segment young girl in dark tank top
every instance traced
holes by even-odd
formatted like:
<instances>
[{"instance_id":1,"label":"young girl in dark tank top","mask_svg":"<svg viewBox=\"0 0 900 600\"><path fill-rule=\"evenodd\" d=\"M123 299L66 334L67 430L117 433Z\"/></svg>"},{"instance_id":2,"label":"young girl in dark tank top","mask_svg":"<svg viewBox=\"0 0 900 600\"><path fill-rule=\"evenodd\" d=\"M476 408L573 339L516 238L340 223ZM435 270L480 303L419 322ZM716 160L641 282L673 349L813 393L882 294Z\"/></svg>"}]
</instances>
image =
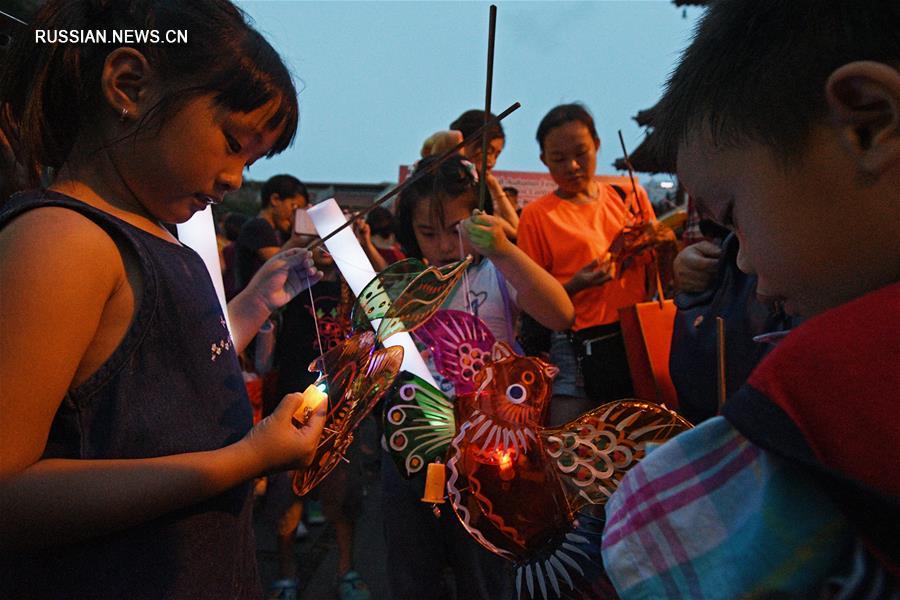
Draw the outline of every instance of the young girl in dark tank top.
<instances>
[{"instance_id":1,"label":"young girl in dark tank top","mask_svg":"<svg viewBox=\"0 0 900 600\"><path fill-rule=\"evenodd\" d=\"M5 132L19 164L32 174L51 166L56 174L48 189L16 194L0 208L0 382L0 597L114 597L241 598L259 596L247 481L278 469L300 468L312 457L325 417L321 404L305 426L295 427L290 417L305 403L302 394L288 394L270 417L253 427L237 356L269 314L320 278L305 249L276 254L228 307L227 322L201 259L171 235L163 224L181 223L240 186L244 168L256 160L285 150L296 133L298 105L292 79L275 51L228 0L50 1L43 6L32 25L17 36L0 76L0 98ZM82 44L36 42L35 30L185 30L188 43Z\"/></svg>"}]
</instances>

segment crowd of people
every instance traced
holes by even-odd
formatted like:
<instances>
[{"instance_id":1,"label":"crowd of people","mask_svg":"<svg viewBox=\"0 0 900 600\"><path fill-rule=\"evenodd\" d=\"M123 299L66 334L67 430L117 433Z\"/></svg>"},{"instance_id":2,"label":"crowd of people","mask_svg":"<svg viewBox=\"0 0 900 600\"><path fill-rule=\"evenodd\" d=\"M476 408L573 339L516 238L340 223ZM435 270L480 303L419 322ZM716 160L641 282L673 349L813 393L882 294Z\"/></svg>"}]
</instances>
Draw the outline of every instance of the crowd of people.
<instances>
[{"instance_id":1,"label":"crowd of people","mask_svg":"<svg viewBox=\"0 0 900 600\"><path fill-rule=\"evenodd\" d=\"M228 304L222 308L200 255L180 243L171 228L241 187L245 166L285 150L296 134L299 110L293 79L276 51L228 0L96 2L85 0L48 0L30 27L43 29L171 27L221 44L39 44L27 35L14 39L0 75L3 188L15 192L0 208L0 598L297 598L295 543L315 502L334 528L339 553L334 592L343 600L372 597L353 562L363 466L379 472L386 554L366 559L385 561L391 598L515 598L512 564L487 550L447 511L439 517L423 501L425 476L402 477L384 447L358 438L342 463L307 500L295 496L290 480L311 462L327 416L324 404L301 392L317 377L306 365L348 337L355 298L324 247L307 250L317 234L296 228L297 214L315 201L301 180L281 174L263 183L257 215L220 214L221 260ZM654 111L654 152L674 165L691 199L691 218L672 269L678 294L669 368L682 414L696 426L655 449L629 471L605 507L603 593L612 598L721 598L748 597L900 598L900 446L895 441L900 412L900 7L885 0L840 3L721 0L709 7ZM377 209L353 223L356 237L377 272L408 256L438 267L474 257L443 307L469 312L517 352L539 354L557 367L547 424L560 425L603 403L635 395L619 312L660 294L652 247L620 261L613 246L623 233L657 221L643 188L605 184L595 176L601 140L588 107L569 102L551 108L536 126L536 151L557 188L522 208L492 173L507 140L499 123L443 163L436 157L483 125L491 115L472 109L426 139L414 172L427 171L400 192L393 209ZM269 526L277 544L278 576L263 589L257 568L253 517ZM727 373L718 372L718 320L726 330ZM248 391L249 371L264 381L255 416ZM454 383L440 376L423 348L440 390L453 398Z\"/></svg>"}]
</instances>

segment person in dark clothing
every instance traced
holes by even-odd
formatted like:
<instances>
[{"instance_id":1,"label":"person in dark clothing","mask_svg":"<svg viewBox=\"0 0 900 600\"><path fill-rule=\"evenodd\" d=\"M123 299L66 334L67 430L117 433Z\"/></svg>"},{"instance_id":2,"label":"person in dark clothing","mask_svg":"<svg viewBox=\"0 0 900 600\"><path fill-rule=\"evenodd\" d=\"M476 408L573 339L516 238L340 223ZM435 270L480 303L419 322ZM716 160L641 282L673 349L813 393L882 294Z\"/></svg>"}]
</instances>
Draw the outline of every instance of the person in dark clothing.
<instances>
[{"instance_id":1,"label":"person in dark clothing","mask_svg":"<svg viewBox=\"0 0 900 600\"><path fill-rule=\"evenodd\" d=\"M236 288L238 292L243 289L263 263L280 251L291 236L294 211L309 205L309 194L305 185L298 179L290 175L276 175L265 182L261 190L261 208L256 218L249 220L242 227L236 243Z\"/></svg>"},{"instance_id":2,"label":"person in dark clothing","mask_svg":"<svg viewBox=\"0 0 900 600\"><path fill-rule=\"evenodd\" d=\"M388 265L404 259L406 256L396 238L394 216L390 211L382 207L376 207L370 211L366 218L371 232L371 242Z\"/></svg>"},{"instance_id":3,"label":"person in dark clothing","mask_svg":"<svg viewBox=\"0 0 900 600\"><path fill-rule=\"evenodd\" d=\"M671 377L678 396L678 411L692 423L697 424L718 414L717 363L717 332L716 317L724 317L726 349L725 353L726 397L742 386L753 369L773 346L766 342L753 340L756 336L789 330L793 320L784 314L779 304L761 301L756 298L756 277L742 272L737 266L739 240L732 234L724 241L718 258L709 260L697 256L685 258L691 247L685 248L676 260L677 270L681 279L704 284L704 269L713 279L705 286L689 287L683 283L675 299L677 309L672 340L669 365ZM711 242L698 242L698 245L708 244L710 248L719 248Z\"/></svg>"},{"instance_id":4,"label":"person in dark clothing","mask_svg":"<svg viewBox=\"0 0 900 600\"><path fill-rule=\"evenodd\" d=\"M240 233L241 228L250 218L242 213L230 213L225 218L223 224L224 233L227 242L222 248L221 254L223 283L226 300L231 300L237 293L236 257L237 253L237 239Z\"/></svg>"}]
</instances>

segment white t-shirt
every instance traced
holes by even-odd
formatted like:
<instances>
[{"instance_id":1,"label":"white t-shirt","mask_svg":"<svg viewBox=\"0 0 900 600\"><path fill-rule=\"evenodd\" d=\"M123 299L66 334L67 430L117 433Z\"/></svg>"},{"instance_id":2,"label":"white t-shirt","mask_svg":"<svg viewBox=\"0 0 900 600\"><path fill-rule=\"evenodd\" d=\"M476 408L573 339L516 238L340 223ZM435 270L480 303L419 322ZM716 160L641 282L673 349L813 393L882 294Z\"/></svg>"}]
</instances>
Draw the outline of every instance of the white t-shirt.
<instances>
[{"instance_id":1,"label":"white t-shirt","mask_svg":"<svg viewBox=\"0 0 900 600\"><path fill-rule=\"evenodd\" d=\"M480 263L471 265L441 308L469 312L482 320L494 335L497 341L503 341L515 348L515 332L518 309L516 303L517 291L505 280L491 261L485 258ZM443 392L452 394L453 385L438 375L430 357L427 358L428 365ZM508 303L504 298L501 282L506 288Z\"/></svg>"}]
</instances>

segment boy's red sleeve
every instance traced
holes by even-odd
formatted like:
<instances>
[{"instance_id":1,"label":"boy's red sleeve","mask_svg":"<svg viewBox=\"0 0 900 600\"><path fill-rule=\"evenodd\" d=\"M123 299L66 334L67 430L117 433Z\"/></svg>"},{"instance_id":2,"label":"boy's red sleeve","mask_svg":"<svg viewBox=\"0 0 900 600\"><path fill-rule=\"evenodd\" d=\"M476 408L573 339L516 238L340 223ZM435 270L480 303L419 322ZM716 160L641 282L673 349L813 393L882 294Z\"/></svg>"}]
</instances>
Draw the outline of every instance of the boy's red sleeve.
<instances>
[{"instance_id":1,"label":"boy's red sleeve","mask_svg":"<svg viewBox=\"0 0 900 600\"><path fill-rule=\"evenodd\" d=\"M799 428L815 455L824 465L890 496L900 498L900 446L897 442L900 407L900 304L900 283L895 283L814 317L797 328L761 363L749 378L748 383L776 403Z\"/></svg>"}]
</instances>

